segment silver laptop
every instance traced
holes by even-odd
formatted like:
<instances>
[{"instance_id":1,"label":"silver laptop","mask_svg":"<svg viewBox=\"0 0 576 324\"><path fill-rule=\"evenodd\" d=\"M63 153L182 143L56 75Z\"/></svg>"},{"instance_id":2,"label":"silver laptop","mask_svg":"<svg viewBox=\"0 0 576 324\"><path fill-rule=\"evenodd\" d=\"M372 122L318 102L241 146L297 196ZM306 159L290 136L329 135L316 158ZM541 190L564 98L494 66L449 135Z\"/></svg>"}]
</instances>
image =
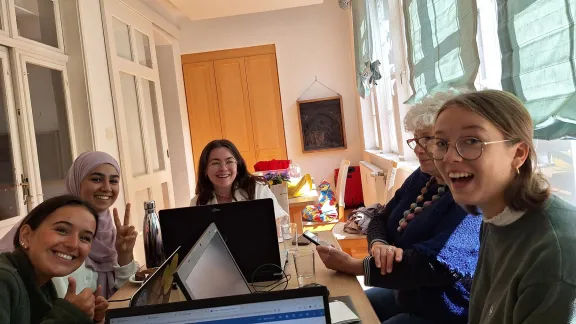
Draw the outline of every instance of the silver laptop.
<instances>
[{"instance_id":1,"label":"silver laptop","mask_svg":"<svg viewBox=\"0 0 576 324\"><path fill-rule=\"evenodd\" d=\"M222 236L214 223L211 223L190 251L183 260L175 273L175 277L182 291L188 300L203 299L229 296L250 294L251 290L245 278L229 250Z\"/></svg>"},{"instance_id":2,"label":"silver laptop","mask_svg":"<svg viewBox=\"0 0 576 324\"><path fill-rule=\"evenodd\" d=\"M163 304L169 302L172 290L173 275L177 268L179 257L179 248L177 248L163 263L142 285L134 294L131 298L129 303L130 307L150 305Z\"/></svg>"}]
</instances>

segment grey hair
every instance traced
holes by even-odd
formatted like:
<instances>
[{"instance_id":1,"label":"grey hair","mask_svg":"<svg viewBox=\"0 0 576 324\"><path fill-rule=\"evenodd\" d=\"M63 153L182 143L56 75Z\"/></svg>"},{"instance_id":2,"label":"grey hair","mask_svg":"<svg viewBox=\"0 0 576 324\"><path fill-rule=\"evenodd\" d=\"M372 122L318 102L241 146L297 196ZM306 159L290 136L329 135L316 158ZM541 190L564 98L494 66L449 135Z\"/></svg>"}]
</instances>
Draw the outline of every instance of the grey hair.
<instances>
[{"instance_id":1,"label":"grey hair","mask_svg":"<svg viewBox=\"0 0 576 324\"><path fill-rule=\"evenodd\" d=\"M446 92L439 92L431 96L430 95L426 97L420 102L410 107L404 118L404 127L407 132L413 133L424 128L433 126L438 112L446 101L450 100L460 94L455 91L450 90Z\"/></svg>"}]
</instances>

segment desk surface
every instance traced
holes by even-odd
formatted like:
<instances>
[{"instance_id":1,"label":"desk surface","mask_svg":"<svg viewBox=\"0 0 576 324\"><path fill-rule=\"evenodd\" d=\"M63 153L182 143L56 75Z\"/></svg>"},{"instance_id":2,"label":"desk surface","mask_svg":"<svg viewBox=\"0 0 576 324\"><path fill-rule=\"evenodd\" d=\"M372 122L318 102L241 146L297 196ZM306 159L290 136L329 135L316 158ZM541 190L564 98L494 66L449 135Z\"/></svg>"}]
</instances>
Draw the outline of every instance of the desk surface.
<instances>
[{"instance_id":1,"label":"desk surface","mask_svg":"<svg viewBox=\"0 0 576 324\"><path fill-rule=\"evenodd\" d=\"M315 257L316 275L316 279L317 283L324 285L330 290L330 297L344 296L348 295L352 299L360 318L364 324L379 323L378 319L371 305L357 280L355 276L340 273L327 269L321 261L316 253ZM128 282L111 297L110 300L119 300L129 298L134 294L138 287L137 285ZM288 285L288 289L293 289L298 288L298 285L292 260L291 259L285 271L292 275ZM317 233L321 239L339 248L338 242L330 231L326 231ZM110 303L110 308L121 308L129 306L127 301L125 302L116 302ZM176 301L185 300L181 294L177 293L172 296L171 301ZM302 249L309 249L313 248L312 243L308 246L300 247ZM283 243L279 246L283 249Z\"/></svg>"},{"instance_id":2,"label":"desk surface","mask_svg":"<svg viewBox=\"0 0 576 324\"><path fill-rule=\"evenodd\" d=\"M297 197L289 198L289 201L288 199L290 205L299 204L314 204L318 202L319 196L318 192L315 188L305 195Z\"/></svg>"}]
</instances>

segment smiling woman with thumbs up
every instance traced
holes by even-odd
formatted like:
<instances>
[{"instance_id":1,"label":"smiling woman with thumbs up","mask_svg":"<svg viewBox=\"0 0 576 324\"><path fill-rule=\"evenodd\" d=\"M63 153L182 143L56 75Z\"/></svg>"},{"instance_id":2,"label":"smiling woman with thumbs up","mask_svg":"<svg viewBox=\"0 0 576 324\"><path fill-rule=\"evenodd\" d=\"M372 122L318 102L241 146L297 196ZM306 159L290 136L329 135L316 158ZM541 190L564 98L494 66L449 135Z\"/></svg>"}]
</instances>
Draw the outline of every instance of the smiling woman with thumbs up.
<instances>
[{"instance_id":1,"label":"smiling woman with thumbs up","mask_svg":"<svg viewBox=\"0 0 576 324\"><path fill-rule=\"evenodd\" d=\"M64 298L58 298L52 279L67 276L80 267L89 254L98 225L98 214L91 206L74 196L60 196L45 201L30 212L20 224L14 238L15 251L0 254L0 323L6 324L15 323L21 324L36 323L102 323L107 304L100 295L101 287L95 292L88 287L76 295L76 282L74 278L69 278L69 288Z\"/></svg>"},{"instance_id":2,"label":"smiling woman with thumbs up","mask_svg":"<svg viewBox=\"0 0 576 324\"><path fill-rule=\"evenodd\" d=\"M114 218L109 210L115 202L118 196L120 188L120 167L115 159L106 152L92 151L82 153L75 159L68 172L65 180L67 193L80 198L90 204L97 211L99 220L99 230L95 233L90 252L84 263L71 276L76 280L77 294L85 288L90 288L95 291L98 285L102 286L102 295L107 298L111 296L117 288L122 287L136 271L138 267L132 256L137 234L134 227L130 225L130 204L127 204L124 216L124 224L120 223L117 210L113 210ZM0 252L8 252L13 250L13 240L19 225L17 223L5 236L0 239ZM66 293L68 285L68 277L58 277L53 280L59 297L63 297Z\"/></svg>"}]
</instances>

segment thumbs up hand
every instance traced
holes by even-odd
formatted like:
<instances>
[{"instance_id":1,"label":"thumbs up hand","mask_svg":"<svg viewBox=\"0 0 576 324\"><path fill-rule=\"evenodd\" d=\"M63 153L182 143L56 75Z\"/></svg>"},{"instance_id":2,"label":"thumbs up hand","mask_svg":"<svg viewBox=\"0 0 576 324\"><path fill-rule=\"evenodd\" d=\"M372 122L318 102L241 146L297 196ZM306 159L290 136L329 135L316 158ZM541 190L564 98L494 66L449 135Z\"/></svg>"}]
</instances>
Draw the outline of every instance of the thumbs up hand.
<instances>
[{"instance_id":1,"label":"thumbs up hand","mask_svg":"<svg viewBox=\"0 0 576 324\"><path fill-rule=\"evenodd\" d=\"M72 304L87 315L91 320L94 316L95 308L95 296L90 288L86 288L79 293L81 294L76 295L76 281L73 277L68 277L69 283L67 292L64 299Z\"/></svg>"},{"instance_id":2,"label":"thumbs up hand","mask_svg":"<svg viewBox=\"0 0 576 324\"><path fill-rule=\"evenodd\" d=\"M106 311L108 308L109 304L107 300L102 296L101 295L102 288L103 287L99 286L98 287L95 293L94 292L95 300L94 316L93 321L96 323L103 323L105 318Z\"/></svg>"}]
</instances>

